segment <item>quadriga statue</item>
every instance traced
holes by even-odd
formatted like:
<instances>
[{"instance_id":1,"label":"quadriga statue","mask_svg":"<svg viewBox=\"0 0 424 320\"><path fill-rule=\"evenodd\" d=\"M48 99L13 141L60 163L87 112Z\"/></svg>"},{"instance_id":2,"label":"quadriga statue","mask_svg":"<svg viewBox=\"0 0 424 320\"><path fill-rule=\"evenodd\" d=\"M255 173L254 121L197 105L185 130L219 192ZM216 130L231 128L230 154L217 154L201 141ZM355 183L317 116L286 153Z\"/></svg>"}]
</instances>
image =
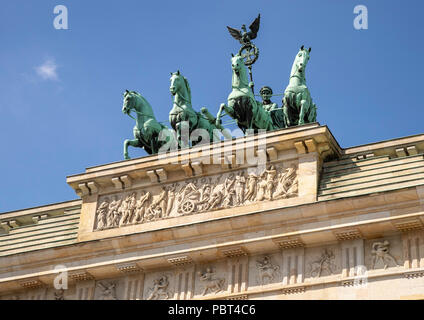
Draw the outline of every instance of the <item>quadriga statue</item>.
<instances>
[{"instance_id":1,"label":"quadriga statue","mask_svg":"<svg viewBox=\"0 0 424 320\"><path fill-rule=\"evenodd\" d=\"M289 80L289 83L284 93L283 104L283 110L285 121L287 127L299 125L306 123L316 122L316 112L317 106L313 104L311 96L307 86L306 85L305 73L306 67L310 57L311 48L307 49L302 45L293 63Z\"/></svg>"},{"instance_id":2,"label":"quadriga statue","mask_svg":"<svg viewBox=\"0 0 424 320\"><path fill-rule=\"evenodd\" d=\"M158 122L155 117L151 106L147 100L140 94L134 91L129 91L127 89L124 95L122 112L128 115L136 121L136 124L133 130L134 137L133 141L128 139L124 141L124 159L130 159L128 152L128 146L144 148L147 153L152 154L158 153L161 147L167 144L175 147L176 141L174 132L164 125ZM131 116L131 111L135 111L136 119Z\"/></svg>"}]
</instances>

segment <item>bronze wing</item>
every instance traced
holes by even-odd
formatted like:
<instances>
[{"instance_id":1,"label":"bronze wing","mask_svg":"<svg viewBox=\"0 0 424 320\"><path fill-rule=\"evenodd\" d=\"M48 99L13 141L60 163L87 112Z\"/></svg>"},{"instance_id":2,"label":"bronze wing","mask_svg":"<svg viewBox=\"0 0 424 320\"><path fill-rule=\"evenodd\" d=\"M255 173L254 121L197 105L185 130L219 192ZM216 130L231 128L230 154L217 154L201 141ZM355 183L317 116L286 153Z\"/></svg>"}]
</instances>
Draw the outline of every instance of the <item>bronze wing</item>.
<instances>
[{"instance_id":1,"label":"bronze wing","mask_svg":"<svg viewBox=\"0 0 424 320\"><path fill-rule=\"evenodd\" d=\"M251 32L249 32L249 38L251 39L255 39L259 30L260 22L260 13L258 16L252 23L249 27L249 30L250 28Z\"/></svg>"},{"instance_id":2,"label":"bronze wing","mask_svg":"<svg viewBox=\"0 0 424 320\"><path fill-rule=\"evenodd\" d=\"M241 31L238 30L230 27L228 25L227 28L229 32L236 40L240 40L242 37Z\"/></svg>"}]
</instances>

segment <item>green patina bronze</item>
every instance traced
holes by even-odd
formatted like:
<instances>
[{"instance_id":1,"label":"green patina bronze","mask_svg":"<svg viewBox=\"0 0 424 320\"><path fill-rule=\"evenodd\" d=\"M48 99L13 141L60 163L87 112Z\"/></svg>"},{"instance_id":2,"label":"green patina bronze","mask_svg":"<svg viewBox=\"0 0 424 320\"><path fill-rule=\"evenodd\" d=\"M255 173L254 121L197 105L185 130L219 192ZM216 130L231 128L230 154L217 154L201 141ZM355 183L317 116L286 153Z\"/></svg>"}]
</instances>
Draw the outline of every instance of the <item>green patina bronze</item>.
<instances>
[{"instance_id":1,"label":"green patina bronze","mask_svg":"<svg viewBox=\"0 0 424 320\"><path fill-rule=\"evenodd\" d=\"M144 148L147 153L151 154L155 154L159 152L160 148L166 144L171 145L171 148L176 145L175 135L168 127L158 122L155 117L151 106L147 100L137 92L125 90L127 91L122 95L124 96L122 112L128 115L136 121L136 124L133 130L134 138L133 140L124 140L124 159L130 159L128 152L128 146ZM135 111L136 119L131 116L131 111Z\"/></svg>"},{"instance_id":2,"label":"green patina bronze","mask_svg":"<svg viewBox=\"0 0 424 320\"><path fill-rule=\"evenodd\" d=\"M203 137L196 141L189 141L187 137L191 137L194 130L199 129L203 129L207 131L209 135L207 143L220 140L219 131L224 129L223 128L218 120L217 122L205 107L202 108L201 112L197 112L192 108L191 97L191 91L188 80L178 72L171 73L171 79L170 91L174 98L173 107L169 114L169 121L172 127L176 132L178 144L180 148L186 148L190 146L190 142L192 146L193 146L202 141ZM228 138L224 130L223 134ZM183 136L185 131L186 137Z\"/></svg>"},{"instance_id":3,"label":"green patina bronze","mask_svg":"<svg viewBox=\"0 0 424 320\"><path fill-rule=\"evenodd\" d=\"M305 70L310 57L311 47L307 50L302 46L295 58L291 71L289 83L284 93L283 104L283 109L285 122L288 127L291 126L314 122L316 121L316 105L312 103L312 99L306 83L305 74Z\"/></svg>"},{"instance_id":4,"label":"green patina bronze","mask_svg":"<svg viewBox=\"0 0 424 320\"><path fill-rule=\"evenodd\" d=\"M260 21L260 14L254 21L249 27L250 31L243 24L242 31L227 26L231 35L240 42L242 46L236 55L231 57L232 75L232 90L227 99L227 104L222 103L215 119L204 106L199 113L193 109L191 101L191 91L187 79L178 72L171 73L170 93L174 96L173 106L169 114L169 121L173 130L160 123L155 119L152 108L148 102L137 92L127 90L124 94L123 112L131 117L131 110L136 114L133 140L124 140L124 158L129 159L127 146L142 147L150 154L158 153L165 144L169 149L186 148L201 143L216 141L220 141L221 132L228 140L233 137L221 126L221 117L227 114L235 120L239 128L244 132L251 128L254 132L261 130L269 131L316 121L317 107L313 102L309 91L306 85L305 70L310 57L311 47L308 51L302 45L293 63L288 85L284 93L282 109L270 100L273 94L271 87L265 86L260 91L262 102L256 101L253 89L252 66L258 58L260 50L250 41L257 37ZM249 81L246 67L249 68L250 81Z\"/></svg>"},{"instance_id":5,"label":"green patina bronze","mask_svg":"<svg viewBox=\"0 0 424 320\"><path fill-rule=\"evenodd\" d=\"M278 106L277 104L272 102L271 99L273 93L272 89L268 86L265 86L260 89L260 93L262 100L262 104L265 111L269 113L271 117L271 119L274 125L274 127L281 128L286 128L284 113L283 114L283 109L279 107Z\"/></svg>"},{"instance_id":6,"label":"green patina bronze","mask_svg":"<svg viewBox=\"0 0 424 320\"><path fill-rule=\"evenodd\" d=\"M256 131L260 129L269 130L273 130L284 126L284 123L274 123L272 119L270 110L265 110L261 102L256 100L252 91L253 83L248 81L247 73L243 58L237 54L231 58L232 70L232 90L228 97L228 106L224 103L221 105L217 115L217 121L220 121L224 111L227 114L235 120L240 129L244 132L249 129Z\"/></svg>"}]
</instances>

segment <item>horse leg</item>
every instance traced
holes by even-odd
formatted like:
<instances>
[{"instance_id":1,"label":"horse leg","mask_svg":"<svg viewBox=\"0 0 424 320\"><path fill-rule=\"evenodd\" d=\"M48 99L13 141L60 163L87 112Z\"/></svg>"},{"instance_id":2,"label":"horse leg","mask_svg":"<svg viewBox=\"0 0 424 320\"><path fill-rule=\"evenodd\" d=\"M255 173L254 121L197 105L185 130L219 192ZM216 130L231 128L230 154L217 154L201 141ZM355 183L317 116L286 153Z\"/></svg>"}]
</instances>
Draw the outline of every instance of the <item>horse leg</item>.
<instances>
[{"instance_id":1,"label":"horse leg","mask_svg":"<svg viewBox=\"0 0 424 320\"><path fill-rule=\"evenodd\" d=\"M178 143L180 147L180 149L188 148L189 146L189 122L187 121L180 121L182 122L178 122L176 126L177 138ZM188 134L188 138L187 136L184 136Z\"/></svg>"},{"instance_id":2,"label":"horse leg","mask_svg":"<svg viewBox=\"0 0 424 320\"><path fill-rule=\"evenodd\" d=\"M131 159L128 154L128 146L137 147L141 146L140 145L140 143L138 139L131 140L127 139L124 142L124 159L126 160Z\"/></svg>"},{"instance_id":3,"label":"horse leg","mask_svg":"<svg viewBox=\"0 0 424 320\"><path fill-rule=\"evenodd\" d=\"M283 112L283 116L285 121L286 127L290 127L291 123L290 124L290 119L288 111L289 106L288 105L288 97L286 96L284 96L283 101L283 108L282 106Z\"/></svg>"},{"instance_id":4,"label":"horse leg","mask_svg":"<svg viewBox=\"0 0 424 320\"><path fill-rule=\"evenodd\" d=\"M226 105L227 104L223 103L220 106L219 111L218 111L215 123L216 126L221 126L221 117L224 110L230 117L233 113L233 111L231 107ZM230 103L229 104L230 106Z\"/></svg>"},{"instance_id":5,"label":"horse leg","mask_svg":"<svg viewBox=\"0 0 424 320\"><path fill-rule=\"evenodd\" d=\"M301 125L305 123L304 121L305 113L308 111L309 107L309 101L305 100L301 100L300 105L301 105L300 109L299 118L298 124Z\"/></svg>"}]
</instances>

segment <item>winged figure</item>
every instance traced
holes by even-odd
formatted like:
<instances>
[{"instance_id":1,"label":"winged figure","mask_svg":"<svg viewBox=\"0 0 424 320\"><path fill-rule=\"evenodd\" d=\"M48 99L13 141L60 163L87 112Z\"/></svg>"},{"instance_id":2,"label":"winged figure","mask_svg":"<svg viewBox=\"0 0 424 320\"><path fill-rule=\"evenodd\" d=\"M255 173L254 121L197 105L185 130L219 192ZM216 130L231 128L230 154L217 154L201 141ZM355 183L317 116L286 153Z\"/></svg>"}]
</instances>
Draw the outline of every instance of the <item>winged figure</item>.
<instances>
[{"instance_id":1,"label":"winged figure","mask_svg":"<svg viewBox=\"0 0 424 320\"><path fill-rule=\"evenodd\" d=\"M241 26L242 31L227 26L227 28L231 35L243 45L250 43L250 41L256 38L259 29L260 23L260 13L258 16L252 23L249 27L250 31L248 33L244 24Z\"/></svg>"}]
</instances>

